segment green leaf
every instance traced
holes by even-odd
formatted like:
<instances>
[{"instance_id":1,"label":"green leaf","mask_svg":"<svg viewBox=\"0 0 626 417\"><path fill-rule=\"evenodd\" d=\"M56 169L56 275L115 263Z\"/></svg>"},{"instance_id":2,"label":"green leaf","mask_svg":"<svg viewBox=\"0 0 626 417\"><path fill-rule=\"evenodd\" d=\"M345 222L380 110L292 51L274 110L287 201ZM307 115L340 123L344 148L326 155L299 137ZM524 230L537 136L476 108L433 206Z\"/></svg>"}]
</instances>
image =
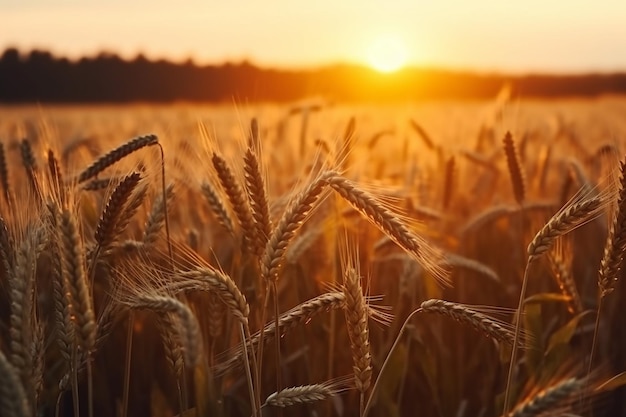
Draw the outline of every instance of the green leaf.
<instances>
[{"instance_id":1,"label":"green leaf","mask_svg":"<svg viewBox=\"0 0 626 417\"><path fill-rule=\"evenodd\" d=\"M549 355L553 350L559 346L564 345L569 345L569 343L576 330L581 319L589 314L594 313L589 310L579 314L570 320L568 323L552 334L549 341L547 350L545 355Z\"/></svg>"},{"instance_id":2,"label":"green leaf","mask_svg":"<svg viewBox=\"0 0 626 417\"><path fill-rule=\"evenodd\" d=\"M532 296L525 299L525 304L530 304L548 302L563 302L565 303L571 300L571 297L563 294L557 293L539 293L541 294L536 294Z\"/></svg>"},{"instance_id":3,"label":"green leaf","mask_svg":"<svg viewBox=\"0 0 626 417\"><path fill-rule=\"evenodd\" d=\"M407 363L408 353L406 345L401 343L395 349L391 354L390 358L384 373L381 377L381 382L379 390L379 394L377 407L381 413L390 417L399 415L399 409L396 403L397 389L400 385L401 379L406 377L405 373L409 364Z\"/></svg>"},{"instance_id":4,"label":"green leaf","mask_svg":"<svg viewBox=\"0 0 626 417\"><path fill-rule=\"evenodd\" d=\"M542 338L543 328L542 311L541 304L530 303L526 305L524 309L524 314L523 318L524 322L524 328L526 332L526 348L525 357L528 370L531 376L536 376L540 370L543 357L543 349L540 345Z\"/></svg>"}]
</instances>

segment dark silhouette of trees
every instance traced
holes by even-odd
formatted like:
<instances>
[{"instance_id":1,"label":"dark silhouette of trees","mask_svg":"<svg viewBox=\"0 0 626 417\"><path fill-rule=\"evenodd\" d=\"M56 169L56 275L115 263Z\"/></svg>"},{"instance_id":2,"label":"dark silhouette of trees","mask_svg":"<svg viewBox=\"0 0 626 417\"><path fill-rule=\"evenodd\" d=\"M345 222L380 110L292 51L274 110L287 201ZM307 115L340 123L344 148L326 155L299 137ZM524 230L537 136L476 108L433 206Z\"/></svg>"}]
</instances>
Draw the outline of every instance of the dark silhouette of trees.
<instances>
[{"instance_id":1,"label":"dark silhouette of trees","mask_svg":"<svg viewBox=\"0 0 626 417\"><path fill-rule=\"evenodd\" d=\"M504 76L421 69L406 69L392 75L384 75L367 68L354 65L338 65L314 70L296 71L258 68L249 62L199 66L191 59L179 64L163 60L153 61L140 54L129 62L110 52L103 52L94 57L87 57L76 61L55 57L46 51L35 50L23 55L17 49L11 48L4 51L0 60L0 102L10 103L29 102L121 102L142 101L159 102L188 101L229 101L233 98L249 101L293 101L309 96L325 96L331 100L371 101L410 100L432 98L492 98L504 84L510 84L525 97L589 96L610 93L626 93L626 74L598 74L559 76L552 75Z\"/></svg>"}]
</instances>

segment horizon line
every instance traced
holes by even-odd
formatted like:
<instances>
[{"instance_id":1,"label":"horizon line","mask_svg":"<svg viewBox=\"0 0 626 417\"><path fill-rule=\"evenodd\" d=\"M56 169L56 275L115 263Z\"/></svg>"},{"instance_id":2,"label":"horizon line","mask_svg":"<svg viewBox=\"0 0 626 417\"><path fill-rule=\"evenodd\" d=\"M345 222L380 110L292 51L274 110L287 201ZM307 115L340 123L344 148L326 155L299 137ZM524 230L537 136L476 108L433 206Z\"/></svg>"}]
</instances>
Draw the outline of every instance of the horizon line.
<instances>
[{"instance_id":1,"label":"horizon line","mask_svg":"<svg viewBox=\"0 0 626 417\"><path fill-rule=\"evenodd\" d=\"M517 70L498 68L484 68L428 63L420 63L410 62L396 71L388 74L381 73L367 64L362 62L346 60L331 60L318 64L309 63L297 64L278 63L272 64L263 62L257 58L244 56L238 57L226 57L218 61L199 58L191 55L183 58L161 56L141 51L131 54L114 51L108 48L103 48L90 53L74 54L69 54L38 46L24 47L9 44L0 50L0 56L10 50L17 50L21 59L27 57L34 52L49 53L54 59L66 59L71 62L76 63L83 59L95 59L107 56L115 57L127 62L132 62L141 57L151 63L165 62L175 65L185 65L190 63L197 67L217 67L227 65L240 65L247 64L261 70L273 70L291 72L320 71L326 69L341 67L355 67L385 76L391 76L408 71L424 71L443 72L490 77L507 77L550 76L558 77L577 76L604 76L622 74L626 74L626 68L602 69L595 68L566 70L540 69Z\"/></svg>"}]
</instances>

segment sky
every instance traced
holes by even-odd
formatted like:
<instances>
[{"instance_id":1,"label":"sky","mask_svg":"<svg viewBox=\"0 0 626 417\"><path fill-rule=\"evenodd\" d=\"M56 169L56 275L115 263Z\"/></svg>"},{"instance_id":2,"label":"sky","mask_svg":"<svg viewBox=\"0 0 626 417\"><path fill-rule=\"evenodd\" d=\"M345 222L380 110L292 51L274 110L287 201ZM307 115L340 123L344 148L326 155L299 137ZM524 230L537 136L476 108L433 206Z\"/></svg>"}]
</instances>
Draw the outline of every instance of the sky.
<instances>
[{"instance_id":1,"label":"sky","mask_svg":"<svg viewBox=\"0 0 626 417\"><path fill-rule=\"evenodd\" d=\"M286 68L316 67L342 62L374 65L385 59L403 59L395 56L384 58L384 51L372 52L383 39L392 39L382 49L398 48L409 65L489 72L525 73L530 72L572 73L626 70L626 1L565 1L418 0L406 1L342 0L267 0L263 1L225 0L0 0L0 50L10 46L26 50L40 48L73 58L108 50L130 59L141 52L151 58L163 58L180 61L192 58L199 63L216 63L247 59L258 65Z\"/></svg>"}]
</instances>

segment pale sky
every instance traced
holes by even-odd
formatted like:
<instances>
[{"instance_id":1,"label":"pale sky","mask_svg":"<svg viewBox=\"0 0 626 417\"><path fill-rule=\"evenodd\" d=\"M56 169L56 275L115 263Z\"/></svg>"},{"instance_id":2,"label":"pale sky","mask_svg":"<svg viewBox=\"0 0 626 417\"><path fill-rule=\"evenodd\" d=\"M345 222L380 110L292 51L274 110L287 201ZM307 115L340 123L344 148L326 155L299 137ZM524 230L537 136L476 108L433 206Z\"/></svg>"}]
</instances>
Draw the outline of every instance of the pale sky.
<instances>
[{"instance_id":1,"label":"pale sky","mask_svg":"<svg viewBox=\"0 0 626 417\"><path fill-rule=\"evenodd\" d=\"M341 0L249 0L0 0L0 50L10 45L26 50L36 47L50 49L56 54L70 56L93 55L102 50L115 52L125 57L133 57L140 51L152 58L186 59L191 56L200 63L218 63L224 60L240 61L245 58L264 66L297 67L318 66L340 62L367 63L369 50L380 37L393 37L403 44L410 64L487 71L525 72L529 71L572 72L626 70L626 0L617 1L473 0L393 1Z\"/></svg>"}]
</instances>

